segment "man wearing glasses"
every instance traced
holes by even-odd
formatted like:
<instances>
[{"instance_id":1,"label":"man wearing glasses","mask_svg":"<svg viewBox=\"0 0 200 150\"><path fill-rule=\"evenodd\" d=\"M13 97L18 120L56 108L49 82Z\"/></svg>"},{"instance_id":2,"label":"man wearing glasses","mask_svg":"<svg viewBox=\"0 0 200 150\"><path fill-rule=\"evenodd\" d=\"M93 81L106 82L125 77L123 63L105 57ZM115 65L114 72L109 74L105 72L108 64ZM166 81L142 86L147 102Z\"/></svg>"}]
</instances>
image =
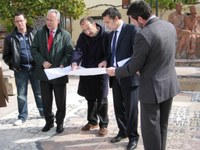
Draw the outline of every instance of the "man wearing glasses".
<instances>
[{"instance_id":1,"label":"man wearing glasses","mask_svg":"<svg viewBox=\"0 0 200 150\"><path fill-rule=\"evenodd\" d=\"M59 11L55 9L50 9L47 13L46 21L46 25L44 25L41 29L37 31L32 45L31 52L36 63L36 78L40 80L41 91L43 104L44 108L44 114L46 123L42 130L44 132L49 131L54 125L55 120L57 125L56 132L61 134L64 130L64 120L66 113L66 100L68 77L67 75L62 77L51 80L48 79L43 69L55 68L59 68L57 67L63 68L71 64L71 57L73 50L72 42L70 33L60 27L60 16L61 16ZM55 116L53 110L53 99L55 99L56 108L57 108Z\"/></svg>"},{"instance_id":2,"label":"man wearing glasses","mask_svg":"<svg viewBox=\"0 0 200 150\"><path fill-rule=\"evenodd\" d=\"M44 116L43 112L43 108L41 99L41 95L39 81L35 79L33 74L34 74L35 63L33 60L30 49L35 33L35 31L30 27L26 25L27 21L25 16L22 12L17 12L14 17L14 22L16 27L14 29L8 36L6 36L4 41L3 58L4 62L9 66L9 69L14 70L15 82L16 82L17 90L18 113L19 111L18 120L14 121L14 125L18 126L23 124L27 119L28 118L27 97L28 82L29 80L34 94L36 104L40 114L40 116Z\"/></svg>"}]
</instances>

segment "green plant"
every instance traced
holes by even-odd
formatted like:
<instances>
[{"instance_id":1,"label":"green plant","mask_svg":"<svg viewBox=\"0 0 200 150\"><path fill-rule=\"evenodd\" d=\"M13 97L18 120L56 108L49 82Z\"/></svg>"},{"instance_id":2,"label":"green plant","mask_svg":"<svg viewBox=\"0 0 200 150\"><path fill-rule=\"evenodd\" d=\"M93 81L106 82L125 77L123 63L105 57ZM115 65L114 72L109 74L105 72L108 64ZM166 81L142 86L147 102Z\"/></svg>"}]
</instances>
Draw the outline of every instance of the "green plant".
<instances>
[{"instance_id":1,"label":"green plant","mask_svg":"<svg viewBox=\"0 0 200 150\"><path fill-rule=\"evenodd\" d=\"M74 19L78 19L81 15L83 15L86 9L86 4L85 6L84 0L25 0L1 0L0 11L0 19L2 20L1 24L2 22L6 27L6 31L9 32L11 31L14 26L13 19L15 13L19 11L24 12L26 15L28 20L28 24L31 25L32 25L34 20L39 16L45 16L48 10L52 8L58 9L61 13L61 15L65 17L69 16Z\"/></svg>"}]
</instances>

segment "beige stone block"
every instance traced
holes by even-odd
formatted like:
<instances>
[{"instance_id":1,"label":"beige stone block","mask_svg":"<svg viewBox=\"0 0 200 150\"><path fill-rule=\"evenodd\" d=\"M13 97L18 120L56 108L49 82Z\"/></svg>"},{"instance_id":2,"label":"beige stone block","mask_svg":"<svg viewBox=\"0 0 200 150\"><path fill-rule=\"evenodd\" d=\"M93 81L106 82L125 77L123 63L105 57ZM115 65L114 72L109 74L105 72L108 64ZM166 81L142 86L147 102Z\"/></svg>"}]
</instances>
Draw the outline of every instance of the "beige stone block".
<instances>
[{"instance_id":1,"label":"beige stone block","mask_svg":"<svg viewBox=\"0 0 200 150\"><path fill-rule=\"evenodd\" d=\"M189 78L185 77L187 78L179 78L179 80L180 86L182 91L200 91L200 78L196 78L188 77Z\"/></svg>"},{"instance_id":2,"label":"beige stone block","mask_svg":"<svg viewBox=\"0 0 200 150\"><path fill-rule=\"evenodd\" d=\"M18 94L17 93L17 91L15 81L14 75L4 75L4 80L7 90L8 95L11 96Z\"/></svg>"}]
</instances>

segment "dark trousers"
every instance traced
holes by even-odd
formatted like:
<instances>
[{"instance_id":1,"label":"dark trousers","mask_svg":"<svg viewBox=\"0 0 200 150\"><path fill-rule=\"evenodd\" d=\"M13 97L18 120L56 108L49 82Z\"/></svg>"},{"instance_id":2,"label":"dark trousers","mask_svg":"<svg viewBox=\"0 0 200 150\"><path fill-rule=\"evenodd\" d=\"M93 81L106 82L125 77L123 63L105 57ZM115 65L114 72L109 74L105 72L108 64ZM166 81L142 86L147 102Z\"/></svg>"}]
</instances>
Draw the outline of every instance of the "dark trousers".
<instances>
[{"instance_id":1,"label":"dark trousers","mask_svg":"<svg viewBox=\"0 0 200 150\"><path fill-rule=\"evenodd\" d=\"M159 104L150 104L142 103L141 101L141 128L144 146L145 150L165 150L166 146L167 135L168 121L170 113L172 102L172 98L171 98Z\"/></svg>"},{"instance_id":2,"label":"dark trousers","mask_svg":"<svg viewBox=\"0 0 200 150\"><path fill-rule=\"evenodd\" d=\"M99 122L99 126L101 127L103 127L107 128L109 120L108 119L108 113L107 115L108 109L108 99L106 98L92 99L86 98L88 104L88 108L87 119L89 123L94 125L98 124L98 117L100 121Z\"/></svg>"},{"instance_id":3,"label":"dark trousers","mask_svg":"<svg viewBox=\"0 0 200 150\"><path fill-rule=\"evenodd\" d=\"M113 93L114 107L115 115L119 131L118 135L123 136L127 135L128 136L130 141L136 140L137 142L139 138L138 130L137 132L138 124L138 94L139 90L138 86L132 87L127 87L125 88L120 86L118 79L114 78L113 77L112 88Z\"/></svg>"},{"instance_id":4,"label":"dark trousers","mask_svg":"<svg viewBox=\"0 0 200 150\"><path fill-rule=\"evenodd\" d=\"M53 92L54 92L55 98L55 103L57 107L56 116L55 115L57 125L63 124L64 118L65 118L66 110L66 84L54 84L50 83L47 81L41 81L40 83L41 87L42 101L43 101L44 113L45 119L47 124L51 124L54 120L54 113L52 111L53 96Z\"/></svg>"}]
</instances>

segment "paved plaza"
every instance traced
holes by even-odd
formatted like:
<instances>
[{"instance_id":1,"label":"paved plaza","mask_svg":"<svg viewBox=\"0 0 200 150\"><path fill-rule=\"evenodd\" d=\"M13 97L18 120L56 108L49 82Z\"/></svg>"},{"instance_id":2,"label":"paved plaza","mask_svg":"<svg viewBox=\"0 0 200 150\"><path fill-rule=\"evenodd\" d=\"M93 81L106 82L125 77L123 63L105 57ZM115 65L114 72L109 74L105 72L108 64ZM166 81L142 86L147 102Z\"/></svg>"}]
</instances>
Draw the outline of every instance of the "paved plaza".
<instances>
[{"instance_id":1,"label":"paved plaza","mask_svg":"<svg viewBox=\"0 0 200 150\"><path fill-rule=\"evenodd\" d=\"M28 109L29 107L29 117L27 121L21 126L13 126L13 122L17 119L18 112L17 111L16 96L9 96L9 102L8 107L0 108L0 150L112 150L125 150L128 140L127 138L123 141L116 144L113 144L109 142L111 138L117 134L118 130L115 120L113 109L112 97L111 93L113 92L109 91L109 117L110 121L108 129L110 131L106 137L100 137L98 134L98 129L86 132L81 131L82 126L86 124L87 106L86 100L82 97L78 96L76 92L78 83L78 77L70 77L70 81L68 85L67 104L67 109L65 123L65 128L64 132L60 134L56 134L56 127L52 128L49 132L40 132L45 123L43 118L40 118L34 102L32 91L30 89L28 94L29 100ZM174 101L170 117L167 147L167 150L199 150L200 144L200 98L198 93L192 92L182 92L174 98ZM138 145L137 150L143 150L142 138L140 135L140 139ZM140 126L138 130L141 136ZM54 110L55 112L55 105Z\"/></svg>"},{"instance_id":2,"label":"paved plaza","mask_svg":"<svg viewBox=\"0 0 200 150\"><path fill-rule=\"evenodd\" d=\"M108 128L109 132L107 136L101 138L98 134L98 129L86 132L81 131L81 128L88 122L86 121L87 115L87 104L85 99L77 94L78 77L70 76L68 85L67 86L67 107L64 127L66 128L62 134L56 134L56 127L54 127L48 132L42 132L41 130L45 124L44 119L40 117L34 101L32 90L29 85L28 98L28 108L29 116L27 121L21 126L13 126L13 123L17 118L18 113L17 108L17 99L16 95L12 96L9 96L9 102L7 107L0 108L0 150L125 150L129 139L127 139L115 144L109 142L112 137L116 136L118 130L115 119L113 107L112 91L110 90L108 95L109 103L109 124ZM167 144L167 150L200 150L200 91L194 92L184 91L177 95L174 100L169 122L169 128ZM140 136L139 142L136 150L144 150L141 136L140 123L138 129ZM13 72L8 70L7 66L3 63L3 70L4 74L13 74ZM178 72L184 72L188 69L184 68ZM56 110L54 102L54 113ZM191 74L190 70L188 74ZM192 74L196 75L196 72ZM0 58L2 57L0 53ZM197 78L192 79L196 80Z\"/></svg>"}]
</instances>

